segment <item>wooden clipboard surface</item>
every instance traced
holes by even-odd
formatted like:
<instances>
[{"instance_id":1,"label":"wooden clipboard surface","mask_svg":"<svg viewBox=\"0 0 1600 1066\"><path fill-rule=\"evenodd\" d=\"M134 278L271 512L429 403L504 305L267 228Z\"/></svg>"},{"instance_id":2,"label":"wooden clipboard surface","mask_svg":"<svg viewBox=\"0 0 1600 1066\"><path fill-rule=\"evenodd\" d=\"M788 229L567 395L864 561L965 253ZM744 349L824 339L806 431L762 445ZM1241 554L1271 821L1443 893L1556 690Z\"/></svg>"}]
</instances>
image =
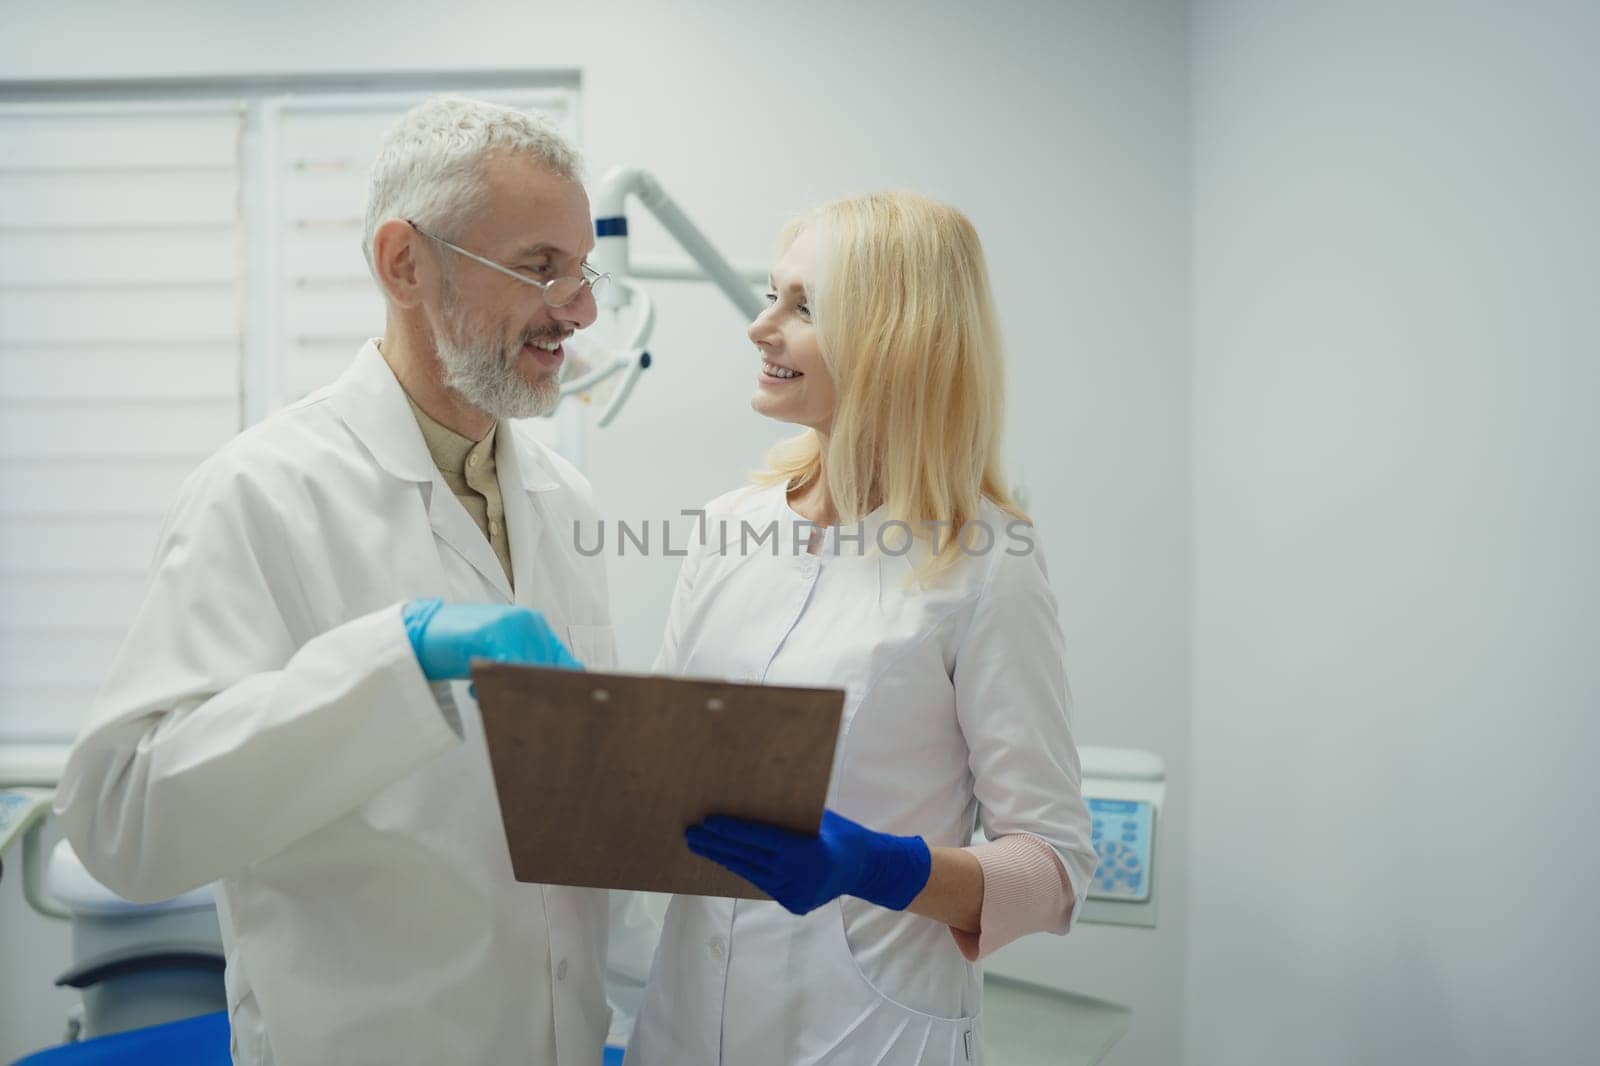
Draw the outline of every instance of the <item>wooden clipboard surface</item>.
<instances>
[{"instance_id":1,"label":"wooden clipboard surface","mask_svg":"<svg viewBox=\"0 0 1600 1066\"><path fill-rule=\"evenodd\" d=\"M843 707L843 690L778 687L636 675L559 670L484 662L472 669L514 874L519 881L756 899L768 897L743 879L687 851L683 829L712 813L733 815L815 834L820 824Z\"/></svg>"}]
</instances>

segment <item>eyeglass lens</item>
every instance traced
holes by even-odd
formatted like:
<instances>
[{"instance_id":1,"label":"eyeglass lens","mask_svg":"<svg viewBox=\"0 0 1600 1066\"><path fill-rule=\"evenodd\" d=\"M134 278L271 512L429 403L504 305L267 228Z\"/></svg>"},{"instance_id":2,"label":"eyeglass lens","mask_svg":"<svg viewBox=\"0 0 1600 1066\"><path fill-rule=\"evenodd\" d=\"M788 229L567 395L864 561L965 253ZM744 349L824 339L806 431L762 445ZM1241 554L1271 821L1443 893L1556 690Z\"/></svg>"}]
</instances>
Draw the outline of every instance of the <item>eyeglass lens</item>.
<instances>
[{"instance_id":1,"label":"eyeglass lens","mask_svg":"<svg viewBox=\"0 0 1600 1066\"><path fill-rule=\"evenodd\" d=\"M548 304L553 307L563 307L577 297L584 286L588 284L594 297L599 298L605 290L608 278L602 276L591 280L575 277L565 277L553 280L545 289L545 297Z\"/></svg>"}]
</instances>

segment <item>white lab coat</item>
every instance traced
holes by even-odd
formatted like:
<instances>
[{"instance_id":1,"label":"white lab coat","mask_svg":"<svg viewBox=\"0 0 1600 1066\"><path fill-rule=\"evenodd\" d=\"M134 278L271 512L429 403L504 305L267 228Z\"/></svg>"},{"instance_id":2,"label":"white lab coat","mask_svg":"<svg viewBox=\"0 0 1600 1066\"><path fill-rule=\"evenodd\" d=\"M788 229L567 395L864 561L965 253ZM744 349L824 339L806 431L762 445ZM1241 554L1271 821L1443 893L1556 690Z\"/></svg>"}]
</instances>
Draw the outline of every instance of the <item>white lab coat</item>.
<instances>
[{"instance_id":1,"label":"white lab coat","mask_svg":"<svg viewBox=\"0 0 1600 1066\"><path fill-rule=\"evenodd\" d=\"M926 590L904 584L925 547L898 558L874 550L885 524L881 511L867 518L861 546L849 540L853 528L830 531L819 555L804 553L805 528L778 487L740 490L708 505L703 546L695 540L682 567L657 668L666 672L784 685L841 686L847 696L827 803L844 815L883 832L922 835L931 845L966 846L978 817L989 837L1032 833L1057 851L1080 900L1094 868L1090 820L1081 794L1079 761L1069 730L1063 642L1041 554L1030 530L988 505L980 516L996 536L992 551L965 559L947 581ZM678 896L672 900L629 1055L629 1066L804 1066L811 1063L954 1064L981 1060L981 970L964 959L944 924L845 897L798 918L771 902ZM777 543L755 546L773 521L779 525ZM891 551L899 550L890 527L883 538Z\"/></svg>"},{"instance_id":2,"label":"white lab coat","mask_svg":"<svg viewBox=\"0 0 1600 1066\"><path fill-rule=\"evenodd\" d=\"M238 436L190 476L165 523L145 600L66 767L56 802L68 836L91 873L133 900L158 900L218 879L235 1061L242 1064L560 1063L582 1066L599 1063L609 1015L602 979L606 964L608 897L605 891L520 884L513 877L477 708L464 683L430 685L419 670L401 620L401 602L430 595L457 602L513 602L512 592L489 543L437 473L401 387L372 341L338 381ZM607 668L615 657L602 562L574 551L573 523L594 521L587 484L573 468L514 425L498 434L496 454L518 602L541 610L583 663Z\"/></svg>"}]
</instances>

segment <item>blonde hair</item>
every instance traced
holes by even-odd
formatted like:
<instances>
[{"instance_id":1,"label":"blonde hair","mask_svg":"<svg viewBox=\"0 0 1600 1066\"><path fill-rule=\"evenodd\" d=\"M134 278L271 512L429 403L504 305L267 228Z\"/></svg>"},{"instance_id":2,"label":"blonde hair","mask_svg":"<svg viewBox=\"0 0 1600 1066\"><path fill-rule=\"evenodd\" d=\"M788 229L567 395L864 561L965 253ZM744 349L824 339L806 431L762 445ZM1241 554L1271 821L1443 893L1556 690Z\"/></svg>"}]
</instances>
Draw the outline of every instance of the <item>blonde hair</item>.
<instances>
[{"instance_id":1,"label":"blonde hair","mask_svg":"<svg viewBox=\"0 0 1600 1066\"><path fill-rule=\"evenodd\" d=\"M806 293L824 360L835 385L836 404L825 454L819 434L810 429L773 447L758 482L803 488L825 475L830 496L842 522L857 522L881 502L889 518L905 522L919 539L938 537L939 550L920 563L914 576L926 582L945 573L961 559L959 531L978 517L984 497L1017 520L1029 521L1003 484L1000 456L1004 402L1003 344L981 245L971 221L955 208L909 192L891 190L828 203L789 223L780 238L780 253L809 231L818 255Z\"/></svg>"}]
</instances>

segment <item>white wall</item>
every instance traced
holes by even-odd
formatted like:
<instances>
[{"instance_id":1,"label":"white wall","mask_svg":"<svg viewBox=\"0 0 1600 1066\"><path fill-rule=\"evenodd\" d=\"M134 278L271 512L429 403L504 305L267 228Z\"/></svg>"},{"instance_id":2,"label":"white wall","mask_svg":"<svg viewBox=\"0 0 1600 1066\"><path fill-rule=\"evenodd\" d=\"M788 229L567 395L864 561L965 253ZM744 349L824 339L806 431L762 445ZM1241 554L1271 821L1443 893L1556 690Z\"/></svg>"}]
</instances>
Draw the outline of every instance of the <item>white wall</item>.
<instances>
[{"instance_id":1,"label":"white wall","mask_svg":"<svg viewBox=\"0 0 1600 1066\"><path fill-rule=\"evenodd\" d=\"M1176 0L975 5L957 2L762 4L719 2L564 4L286 2L277 4L85 3L46 5L0 0L0 78L107 78L487 68L582 68L585 138L596 175L617 162L649 166L731 258L761 263L783 219L821 200L884 185L910 186L953 201L972 214L986 242L1013 355L1010 452L1023 473L1049 555L1069 642L1080 742L1153 748L1170 761L1175 802L1164 830L1168 898L1183 898L1188 674L1187 80L1184 6ZM616 430L590 441L590 474L615 517L660 519L737 484L775 434L747 409L754 364L737 315L706 287L663 285L657 359ZM1136 1007L1135 1027L1112 1061L1163 1065L1179 1058L1182 909L1172 905L1153 933L1084 928L1072 936L1074 986ZM619 559L612 586L626 662L641 667L652 656L674 571L671 559ZM0 999L33 978L0 961ZM647 230L633 243L640 253L671 251Z\"/></svg>"},{"instance_id":2,"label":"white wall","mask_svg":"<svg viewBox=\"0 0 1600 1066\"><path fill-rule=\"evenodd\" d=\"M1190 1066L1401 1062L1479 1064L1594 1062L1594 997L1600 985L1592 894L1600 819L1590 764L1600 743L1596 543L1600 543L1600 431L1596 431L1600 145L1600 8L1591 2L1240 2L1195 4L1195 565L1192 862L1185 1043Z\"/></svg>"}]
</instances>

